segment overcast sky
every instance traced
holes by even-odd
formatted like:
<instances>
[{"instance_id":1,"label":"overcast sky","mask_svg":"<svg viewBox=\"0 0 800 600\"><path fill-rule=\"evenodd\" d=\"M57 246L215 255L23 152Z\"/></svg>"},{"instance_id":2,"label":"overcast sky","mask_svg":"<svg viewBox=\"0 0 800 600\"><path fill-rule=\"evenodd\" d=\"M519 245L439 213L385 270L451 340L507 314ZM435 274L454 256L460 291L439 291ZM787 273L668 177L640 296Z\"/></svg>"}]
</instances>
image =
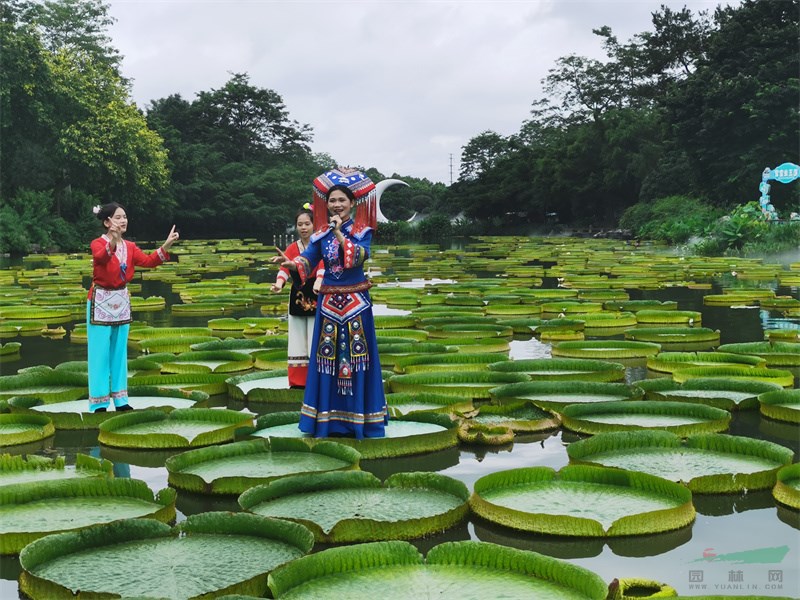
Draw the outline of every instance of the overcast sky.
<instances>
[{"instance_id":1,"label":"overcast sky","mask_svg":"<svg viewBox=\"0 0 800 600\"><path fill-rule=\"evenodd\" d=\"M692 11L713 10L721 1L621 0L440 0L395 1L141 0L111 0L110 15L117 20L110 31L114 46L123 54L122 73L133 81L133 98L140 107L175 93L191 101L198 92L221 88L233 73L249 73L251 85L275 90L283 99L291 119L313 127L312 151L329 153L340 164L376 168L387 177L395 173L449 183L457 178L461 148L478 133L491 130L505 136L517 132L529 114L532 101L542 97L541 81L558 58L571 54L604 59L600 39L591 30L607 24L622 43L641 31L652 30L650 15L663 4L677 10L687 5Z\"/></svg>"}]
</instances>

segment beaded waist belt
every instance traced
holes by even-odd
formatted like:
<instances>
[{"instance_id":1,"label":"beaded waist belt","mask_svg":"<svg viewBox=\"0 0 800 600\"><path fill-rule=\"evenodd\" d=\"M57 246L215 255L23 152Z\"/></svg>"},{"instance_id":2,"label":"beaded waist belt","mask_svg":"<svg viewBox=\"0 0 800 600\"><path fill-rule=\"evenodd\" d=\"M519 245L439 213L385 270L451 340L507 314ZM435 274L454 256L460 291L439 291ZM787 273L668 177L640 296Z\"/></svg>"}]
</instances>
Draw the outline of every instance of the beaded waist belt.
<instances>
[{"instance_id":1,"label":"beaded waist belt","mask_svg":"<svg viewBox=\"0 0 800 600\"><path fill-rule=\"evenodd\" d=\"M326 294L349 293L368 291L373 285L371 281L365 280L365 281L350 285L342 286L322 285L319 294Z\"/></svg>"}]
</instances>

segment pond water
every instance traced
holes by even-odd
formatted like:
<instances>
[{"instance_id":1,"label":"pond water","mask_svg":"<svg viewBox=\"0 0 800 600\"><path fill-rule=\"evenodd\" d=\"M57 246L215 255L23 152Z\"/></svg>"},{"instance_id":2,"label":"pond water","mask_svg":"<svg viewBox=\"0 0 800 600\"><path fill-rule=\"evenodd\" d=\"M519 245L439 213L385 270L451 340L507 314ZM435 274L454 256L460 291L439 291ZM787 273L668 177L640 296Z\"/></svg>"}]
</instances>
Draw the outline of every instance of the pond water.
<instances>
[{"instance_id":1,"label":"pond water","mask_svg":"<svg viewBox=\"0 0 800 600\"><path fill-rule=\"evenodd\" d=\"M645 578L669 583L681 595L722 594L737 595L800 596L800 514L775 505L769 490L724 496L694 496L697 513L696 523L681 530L664 534L605 540L566 538L520 533L473 518L446 533L413 542L423 552L444 541L473 539L532 550L569 561L592 570L608 582L615 578ZM518 436L513 444L499 448L463 447L426 455L394 459L362 461L361 467L383 479L396 472L423 470L438 472L463 481L471 491L477 478L496 471L528 466L546 466L558 469L568 464L566 446L580 437L562 430L547 434ZM729 282L715 281L710 291L676 287L649 291L629 290L631 299L677 300L680 309L701 311L703 327L721 330L721 344L762 340L764 328L799 327L797 321L757 308L706 307L702 301L703 294L718 293ZM63 454L72 465L78 452L111 459L118 475L144 480L154 491L168 486L164 461L175 452L127 451L98 446L96 431L76 432L59 431L54 437L38 445L2 449L14 453ZM0 363L0 374L14 374L18 368L41 364L53 366L66 361L86 359L86 347L68 340L34 336L15 339L24 345L19 359ZM728 433L772 441L800 453L800 428L760 417L758 411L735 412ZM178 492L178 519L207 510L239 510L234 498L219 499ZM157 312L139 312L134 317L153 326L205 326L211 317L174 316L168 308ZM0 562L0 599L17 598L19 569L17 557L1 557ZM550 345L528 337L516 337L511 346L510 357L517 359L550 357ZM181 301L168 284L144 279L140 296L164 296L168 306ZM237 270L235 275L247 275L252 282L272 282L275 269L263 264ZM631 382L656 375L647 371L643 361L626 361L626 379ZM226 313L232 317L260 315L256 307ZM375 314L405 314L402 310L376 305ZM215 404L237 409L242 406L224 397L216 397ZM776 293L800 299L798 288L779 288ZM545 287L555 287L556 282L545 280ZM69 333L75 322L63 324Z\"/></svg>"}]
</instances>

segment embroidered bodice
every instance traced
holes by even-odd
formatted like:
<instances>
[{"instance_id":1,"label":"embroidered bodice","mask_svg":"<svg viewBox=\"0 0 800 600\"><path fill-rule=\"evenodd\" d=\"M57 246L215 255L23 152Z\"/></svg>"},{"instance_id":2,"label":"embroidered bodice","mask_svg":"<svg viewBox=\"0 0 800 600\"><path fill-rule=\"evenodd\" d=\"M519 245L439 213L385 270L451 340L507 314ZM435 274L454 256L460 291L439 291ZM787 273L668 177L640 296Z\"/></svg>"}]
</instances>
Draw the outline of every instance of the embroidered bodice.
<instances>
[{"instance_id":1,"label":"embroidered bodice","mask_svg":"<svg viewBox=\"0 0 800 600\"><path fill-rule=\"evenodd\" d=\"M316 265L321 259L324 263L325 273L322 285L335 286L346 286L361 283L367 280L363 270L363 264L369 256L372 236L372 229L366 228L354 233L352 218L343 224L341 230L344 237L344 244L339 241L332 229L322 230L311 236L308 248L298 257L294 261L298 267L298 273L303 281L310 276L312 270L311 265Z\"/></svg>"}]
</instances>

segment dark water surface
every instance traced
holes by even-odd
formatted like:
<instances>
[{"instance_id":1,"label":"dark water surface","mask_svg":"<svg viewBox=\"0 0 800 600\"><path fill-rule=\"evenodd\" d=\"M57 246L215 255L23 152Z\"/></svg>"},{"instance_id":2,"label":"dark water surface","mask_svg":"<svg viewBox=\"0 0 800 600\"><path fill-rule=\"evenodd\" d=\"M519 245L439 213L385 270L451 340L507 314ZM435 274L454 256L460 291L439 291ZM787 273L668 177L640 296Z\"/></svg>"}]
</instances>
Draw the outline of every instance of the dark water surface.
<instances>
[{"instance_id":1,"label":"dark water surface","mask_svg":"<svg viewBox=\"0 0 800 600\"><path fill-rule=\"evenodd\" d=\"M615 578L646 578L670 584L681 596L708 594L788 596L800 597L800 513L776 506L769 491L720 496L694 496L697 513L696 523L681 530L664 534L607 540L562 538L516 532L475 518L441 535L413 542L423 552L444 541L473 539L536 551L586 567L608 582ZM471 489L476 479L496 471L527 466L564 467L568 462L565 446L578 438L568 432L518 437L512 445L492 449L463 447L422 456L383 460L362 461L361 468L383 478L397 472L423 470L436 471L461 480ZM797 322L757 308L735 309L702 306L703 294L719 292L719 281L712 291L675 288L643 292L631 291L631 299L678 300L680 310L701 310L703 327L721 330L721 343L763 340L764 327L799 327ZM30 447L10 447L2 451L66 455L68 464L74 464L76 452L87 453L114 461L117 473L143 480L155 491L167 486L166 458L174 453L120 450L97 446L97 431L56 433L55 437ZM21 359L0 363L0 373L8 375L23 367L42 364L53 366L65 361L86 359L86 346L70 342L68 337L60 340L35 337L15 338L23 343ZM800 453L800 427L761 418L757 410L734 413L729 433L772 441ZM239 510L234 498L221 500L178 491L178 518L210 510ZM175 317L167 310L136 313L136 319L157 326L206 326L210 317ZM18 597L19 564L16 557L1 557L0 562L0 600ZM511 356L518 359L550 356L550 346L533 339L518 338L512 344ZM140 296L164 296L169 304L181 302L168 285L155 281L143 281ZM249 274L252 282L273 281L273 268L243 269L234 274ZM633 381L649 377L643 364L627 364L627 380ZM261 314L253 308L224 315L235 317ZM799 298L797 288L779 288L776 293ZM376 304L376 315L399 313ZM229 400L218 397L217 404L226 405Z\"/></svg>"}]
</instances>

